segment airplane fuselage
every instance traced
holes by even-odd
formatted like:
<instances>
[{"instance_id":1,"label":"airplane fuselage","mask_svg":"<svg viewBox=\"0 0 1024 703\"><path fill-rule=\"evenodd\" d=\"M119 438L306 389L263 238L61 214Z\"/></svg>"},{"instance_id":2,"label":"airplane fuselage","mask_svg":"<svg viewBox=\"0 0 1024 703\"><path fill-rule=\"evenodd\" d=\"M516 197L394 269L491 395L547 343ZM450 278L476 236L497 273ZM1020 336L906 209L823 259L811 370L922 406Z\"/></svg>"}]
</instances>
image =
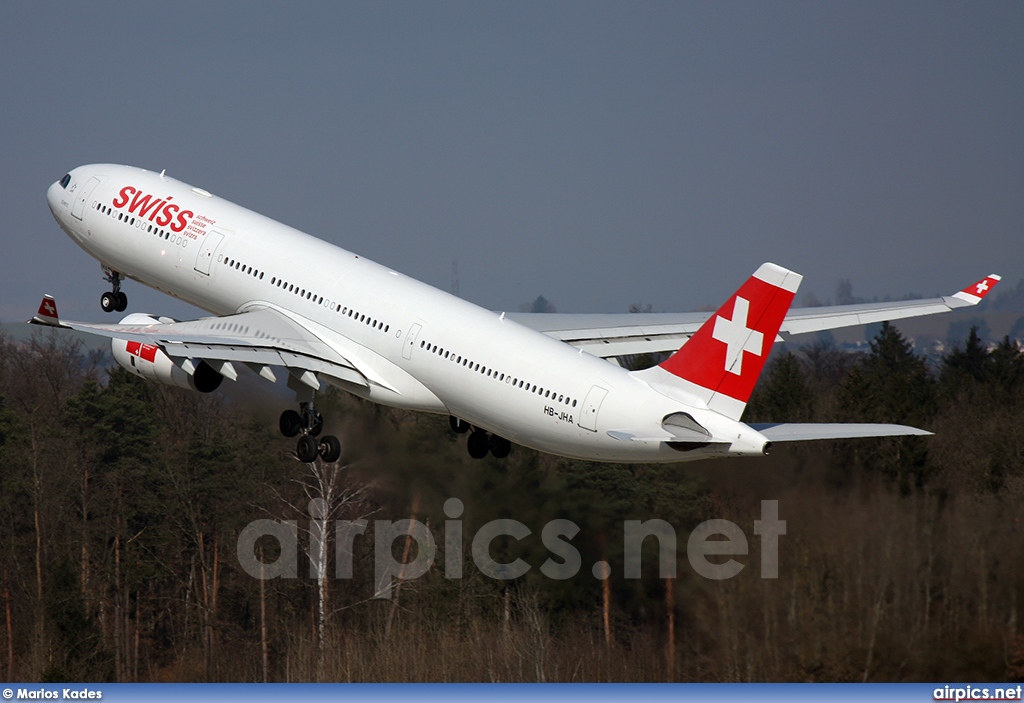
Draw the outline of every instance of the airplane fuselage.
<instances>
[{"instance_id":1,"label":"airplane fuselage","mask_svg":"<svg viewBox=\"0 0 1024 703\"><path fill-rule=\"evenodd\" d=\"M88 253L111 270L219 316L269 307L300 323L327 344L360 363L371 383L362 386L326 375L325 380L365 398L385 405L453 416L519 444L559 455L606 461L681 461L712 456L762 454L767 440L748 426L708 411L701 401L680 390L661 388L638 379L620 367L348 251L161 174L119 165L90 165L73 170L65 187L55 182L47 193L52 212L67 234ZM732 444L679 451L660 441L625 440L607 434L617 428L658 428L663 418L675 412L686 412L715 435L730 437Z\"/></svg>"}]
</instances>

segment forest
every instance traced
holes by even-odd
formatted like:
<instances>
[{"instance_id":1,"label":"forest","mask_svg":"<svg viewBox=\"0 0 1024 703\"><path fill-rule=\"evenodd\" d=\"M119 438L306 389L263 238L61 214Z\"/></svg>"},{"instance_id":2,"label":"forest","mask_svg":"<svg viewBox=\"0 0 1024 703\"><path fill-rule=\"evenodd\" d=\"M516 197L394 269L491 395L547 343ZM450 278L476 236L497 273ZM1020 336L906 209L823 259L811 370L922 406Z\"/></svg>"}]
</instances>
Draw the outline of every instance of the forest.
<instances>
[{"instance_id":1,"label":"forest","mask_svg":"<svg viewBox=\"0 0 1024 703\"><path fill-rule=\"evenodd\" d=\"M472 460L445 418L391 410L330 390L320 406L344 450L338 464L302 464L276 429L281 400L228 390L206 396L142 381L60 333L0 340L0 677L10 681L134 682L139 681L841 681L1024 680L1024 508L1024 355L1009 337L991 348L972 330L965 344L927 362L895 326L884 325L865 353L851 354L825 341L777 348L746 410L745 421L896 422L929 429L935 436L779 445L770 457L662 465L610 465L569 460L515 447L509 459ZM375 538L357 536L343 555L333 530L316 528L325 521L414 521L433 536L438 549L432 568L414 578L374 579ZM748 535L749 553L734 558L744 566L732 579L708 580L687 566L686 535L712 518L732 521ZM239 563L239 536L257 520L297 526L297 578L256 578ZM677 530L678 569L667 577L658 569L658 543L644 540L641 578L625 578L623 532L626 521L661 519ZM483 524L509 518L528 526L530 535L494 539L489 552L498 563L521 559L532 568L517 579L492 579L475 566L467 543ZM553 555L541 538L545 524L567 519L581 529L571 541L584 565L572 579L549 579L539 568ZM778 539L778 578L762 578L754 521L762 516L762 501L776 501L787 530ZM399 532L389 547L396 564L419 558L419 544ZM455 549L445 505L459 499L465 548ZM285 555L281 541L262 536L253 547L268 565ZM597 579L590 566L603 560L611 567L608 579ZM350 558L351 573L339 579L338 557Z\"/></svg>"}]
</instances>

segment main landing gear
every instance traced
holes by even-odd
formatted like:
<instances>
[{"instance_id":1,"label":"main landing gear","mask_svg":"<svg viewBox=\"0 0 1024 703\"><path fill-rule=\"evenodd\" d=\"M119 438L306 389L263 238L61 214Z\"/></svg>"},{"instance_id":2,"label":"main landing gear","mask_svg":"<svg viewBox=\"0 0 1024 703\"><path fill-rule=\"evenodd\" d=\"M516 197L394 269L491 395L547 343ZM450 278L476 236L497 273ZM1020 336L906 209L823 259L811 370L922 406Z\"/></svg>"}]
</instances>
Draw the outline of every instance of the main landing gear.
<instances>
[{"instance_id":1,"label":"main landing gear","mask_svg":"<svg viewBox=\"0 0 1024 703\"><path fill-rule=\"evenodd\" d=\"M457 434L470 433L467 442L467 448L471 457L475 459L483 459L489 453L496 458L502 459L509 456L511 449L511 441L477 428L473 428L467 422L450 415L450 428Z\"/></svg>"},{"instance_id":2,"label":"main landing gear","mask_svg":"<svg viewBox=\"0 0 1024 703\"><path fill-rule=\"evenodd\" d=\"M101 306L104 312L110 313L115 311L122 312L126 310L128 303L126 294L120 290L123 277L119 272L104 268L104 280L112 284L112 291L103 293L101 297Z\"/></svg>"},{"instance_id":3,"label":"main landing gear","mask_svg":"<svg viewBox=\"0 0 1024 703\"><path fill-rule=\"evenodd\" d=\"M296 452L298 460L307 463L315 461L318 456L326 463L333 463L339 460L341 453L340 441L334 435L319 436L323 428L323 417L315 408L314 401L300 402L300 412L291 409L284 411L280 417L279 425L281 433L286 437L299 436Z\"/></svg>"}]
</instances>

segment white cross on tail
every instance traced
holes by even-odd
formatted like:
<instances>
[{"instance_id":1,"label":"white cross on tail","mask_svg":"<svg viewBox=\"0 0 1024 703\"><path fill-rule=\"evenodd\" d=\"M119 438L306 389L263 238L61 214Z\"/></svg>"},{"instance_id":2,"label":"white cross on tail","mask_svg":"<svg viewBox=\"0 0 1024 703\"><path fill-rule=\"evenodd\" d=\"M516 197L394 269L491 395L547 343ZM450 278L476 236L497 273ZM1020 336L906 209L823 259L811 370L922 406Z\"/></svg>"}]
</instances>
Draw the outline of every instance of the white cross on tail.
<instances>
[{"instance_id":1,"label":"white cross on tail","mask_svg":"<svg viewBox=\"0 0 1024 703\"><path fill-rule=\"evenodd\" d=\"M748 327L747 322L749 311L749 301L737 295L731 321L719 315L716 319L712 337L721 342L725 343L727 347L725 365L725 371L737 375L742 375L742 352L749 352L761 356L763 347L763 334Z\"/></svg>"}]
</instances>

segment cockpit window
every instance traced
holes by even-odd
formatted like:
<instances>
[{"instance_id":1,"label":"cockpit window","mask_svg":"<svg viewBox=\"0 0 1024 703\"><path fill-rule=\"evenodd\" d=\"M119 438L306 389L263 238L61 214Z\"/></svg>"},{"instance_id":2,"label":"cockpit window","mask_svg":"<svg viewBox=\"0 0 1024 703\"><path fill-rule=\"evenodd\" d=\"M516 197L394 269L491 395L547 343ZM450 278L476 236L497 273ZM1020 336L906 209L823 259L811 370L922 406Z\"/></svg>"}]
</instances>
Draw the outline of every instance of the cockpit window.
<instances>
[{"instance_id":1,"label":"cockpit window","mask_svg":"<svg viewBox=\"0 0 1024 703\"><path fill-rule=\"evenodd\" d=\"M60 181L62 188L66 189L69 184L71 180L71 174L66 174Z\"/></svg>"}]
</instances>

